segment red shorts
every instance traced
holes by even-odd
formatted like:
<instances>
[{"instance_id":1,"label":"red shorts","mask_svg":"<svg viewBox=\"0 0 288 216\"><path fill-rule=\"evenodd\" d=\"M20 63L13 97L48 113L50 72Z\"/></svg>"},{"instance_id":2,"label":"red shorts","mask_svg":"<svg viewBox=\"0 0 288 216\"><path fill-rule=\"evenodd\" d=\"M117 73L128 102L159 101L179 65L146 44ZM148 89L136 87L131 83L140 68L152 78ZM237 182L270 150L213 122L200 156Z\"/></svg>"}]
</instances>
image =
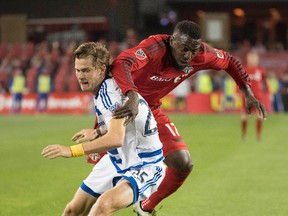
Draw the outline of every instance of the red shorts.
<instances>
[{"instance_id":1,"label":"red shorts","mask_svg":"<svg viewBox=\"0 0 288 216\"><path fill-rule=\"evenodd\" d=\"M163 149L164 155L165 157L171 153L180 150L188 150L188 149L187 145L183 142L183 140L176 127L170 120L167 115L165 115L161 109L157 108L158 109L152 110L152 112L157 123L159 134L160 139L163 145Z\"/></svg>"}]
</instances>

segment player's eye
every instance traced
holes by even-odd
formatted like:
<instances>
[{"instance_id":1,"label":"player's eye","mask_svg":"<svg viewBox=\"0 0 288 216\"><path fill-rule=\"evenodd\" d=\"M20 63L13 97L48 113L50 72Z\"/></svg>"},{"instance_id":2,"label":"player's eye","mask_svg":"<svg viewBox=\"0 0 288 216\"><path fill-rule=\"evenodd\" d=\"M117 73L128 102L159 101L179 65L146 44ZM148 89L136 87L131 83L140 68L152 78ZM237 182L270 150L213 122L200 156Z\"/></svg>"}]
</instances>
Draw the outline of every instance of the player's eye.
<instances>
[{"instance_id":1,"label":"player's eye","mask_svg":"<svg viewBox=\"0 0 288 216\"><path fill-rule=\"evenodd\" d=\"M188 52L190 50L188 48L184 47L183 50L184 52Z\"/></svg>"},{"instance_id":2,"label":"player's eye","mask_svg":"<svg viewBox=\"0 0 288 216\"><path fill-rule=\"evenodd\" d=\"M198 51L199 50L197 50L193 50L191 51L194 56Z\"/></svg>"}]
</instances>

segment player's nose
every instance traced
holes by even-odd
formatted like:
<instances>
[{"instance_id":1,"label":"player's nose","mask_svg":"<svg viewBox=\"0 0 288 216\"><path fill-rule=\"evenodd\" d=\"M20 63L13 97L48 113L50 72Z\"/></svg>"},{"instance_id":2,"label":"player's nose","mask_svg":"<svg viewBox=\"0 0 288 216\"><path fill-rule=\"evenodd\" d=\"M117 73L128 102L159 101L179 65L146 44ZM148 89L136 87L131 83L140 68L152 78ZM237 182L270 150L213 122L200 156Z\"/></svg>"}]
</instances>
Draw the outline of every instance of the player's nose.
<instances>
[{"instance_id":1,"label":"player's nose","mask_svg":"<svg viewBox=\"0 0 288 216\"><path fill-rule=\"evenodd\" d=\"M193 58L193 53L191 51L187 51L186 53L185 51L184 57L185 59L190 60Z\"/></svg>"}]
</instances>

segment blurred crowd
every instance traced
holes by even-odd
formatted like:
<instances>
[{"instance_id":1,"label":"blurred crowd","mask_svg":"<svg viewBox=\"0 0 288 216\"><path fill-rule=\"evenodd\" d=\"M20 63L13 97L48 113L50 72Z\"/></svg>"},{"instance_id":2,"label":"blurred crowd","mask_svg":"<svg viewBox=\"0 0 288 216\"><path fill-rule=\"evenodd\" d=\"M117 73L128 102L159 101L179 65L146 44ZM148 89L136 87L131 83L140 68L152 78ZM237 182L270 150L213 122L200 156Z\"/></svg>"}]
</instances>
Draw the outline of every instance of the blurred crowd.
<instances>
[{"instance_id":1,"label":"blurred crowd","mask_svg":"<svg viewBox=\"0 0 288 216\"><path fill-rule=\"evenodd\" d=\"M43 75L49 76L51 80L50 84L51 91L56 92L79 91L78 83L74 74L73 52L80 42L76 40L71 40L67 43L62 43L57 40L53 41L43 40L42 42L36 43L29 42L25 44L20 44L16 43L12 44L0 43L0 93L8 92L12 91L13 78L23 76L25 77L25 87L23 86L23 92L30 93L37 92L39 85L39 78ZM99 40L106 44L110 51L112 59L122 51L137 44L138 44L137 33L132 29L128 29L126 37L122 42L114 41L106 41L104 38ZM20 91L19 87L16 91Z\"/></svg>"},{"instance_id":2,"label":"blurred crowd","mask_svg":"<svg viewBox=\"0 0 288 216\"><path fill-rule=\"evenodd\" d=\"M73 52L78 45L79 41L70 40L70 42L62 43L56 40L52 41L44 40L39 43L35 43L29 42L25 44L20 44L16 43L12 44L0 43L0 93L10 93L14 95L13 104L15 112L17 112L22 95L28 93L37 93L39 98L39 108L41 111L41 100L46 101L50 92L71 92L80 91L78 83L74 74ZM235 93L235 84L225 72L209 70L200 72L179 87L174 93L180 102L189 92L209 93L222 91L228 100L232 100ZM278 112L288 112L288 73L284 74L280 77L275 75L273 71L267 70L267 80L271 93L271 97L273 105L273 111ZM126 49L134 46L139 43L139 38L136 32L132 29L127 29L125 38L121 42L114 40L99 39L106 44L111 54L111 60L121 52ZM265 47L258 45L253 47L243 46L239 48L238 53L246 54L250 50L261 52L266 52Z\"/></svg>"}]
</instances>

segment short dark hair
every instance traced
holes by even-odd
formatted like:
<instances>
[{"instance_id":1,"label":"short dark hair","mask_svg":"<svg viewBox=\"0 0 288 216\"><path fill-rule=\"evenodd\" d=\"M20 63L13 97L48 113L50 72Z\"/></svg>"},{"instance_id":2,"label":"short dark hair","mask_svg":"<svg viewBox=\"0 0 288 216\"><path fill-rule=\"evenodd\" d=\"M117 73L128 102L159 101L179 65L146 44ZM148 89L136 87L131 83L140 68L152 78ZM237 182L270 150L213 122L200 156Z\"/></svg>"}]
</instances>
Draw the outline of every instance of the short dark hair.
<instances>
[{"instance_id":1,"label":"short dark hair","mask_svg":"<svg viewBox=\"0 0 288 216\"><path fill-rule=\"evenodd\" d=\"M76 58L79 59L86 58L90 56L92 57L92 62L93 66L97 66L97 63L104 64L107 66L109 65L110 55L109 51L107 49L104 44L97 42L87 42L78 46L78 47L74 52L74 61Z\"/></svg>"},{"instance_id":2,"label":"short dark hair","mask_svg":"<svg viewBox=\"0 0 288 216\"><path fill-rule=\"evenodd\" d=\"M176 25L174 29L174 32L178 31L196 40L201 39L201 33L200 26L194 22L187 20L182 20L184 21L179 21Z\"/></svg>"}]
</instances>

